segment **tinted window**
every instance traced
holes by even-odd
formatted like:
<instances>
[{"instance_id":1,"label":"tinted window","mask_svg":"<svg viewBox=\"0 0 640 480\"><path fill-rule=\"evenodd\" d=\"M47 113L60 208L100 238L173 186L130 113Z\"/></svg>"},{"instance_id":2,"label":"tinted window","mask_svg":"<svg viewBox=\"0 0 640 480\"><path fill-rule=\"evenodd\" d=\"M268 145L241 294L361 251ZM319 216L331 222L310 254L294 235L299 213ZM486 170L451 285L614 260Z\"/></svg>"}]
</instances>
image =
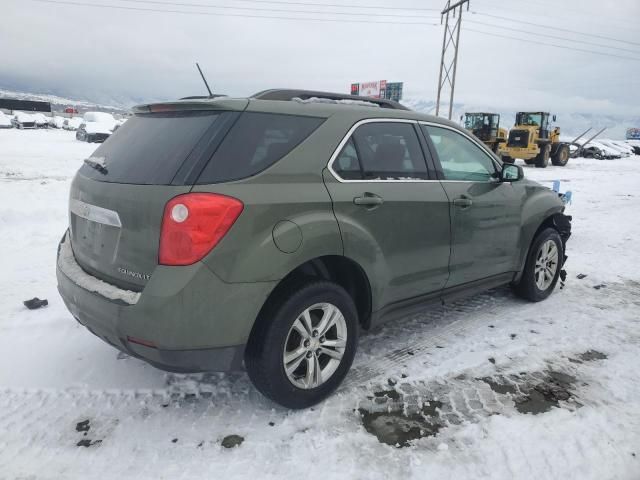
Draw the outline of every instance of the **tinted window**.
<instances>
[{"instance_id":1,"label":"tinted window","mask_svg":"<svg viewBox=\"0 0 640 480\"><path fill-rule=\"evenodd\" d=\"M431 139L437 152L443 172L445 180L472 181L487 181L496 176L496 167L491 157L478 146L470 140L453 130L429 126L422 126L426 133Z\"/></svg>"},{"instance_id":2,"label":"tinted window","mask_svg":"<svg viewBox=\"0 0 640 480\"><path fill-rule=\"evenodd\" d=\"M335 172L343 179L362 179L362 172L359 161L353 138L350 138L341 151L332 166Z\"/></svg>"},{"instance_id":3,"label":"tinted window","mask_svg":"<svg viewBox=\"0 0 640 480\"><path fill-rule=\"evenodd\" d=\"M210 112L186 113L177 113L136 115L128 120L104 143L91 156L104 159L107 173L103 173L85 164L80 170L82 174L100 181L137 184L170 184L177 171L201 138L209 128L214 128L221 114Z\"/></svg>"},{"instance_id":4,"label":"tinted window","mask_svg":"<svg viewBox=\"0 0 640 480\"><path fill-rule=\"evenodd\" d=\"M364 174L364 179L428 179L426 164L413 124L409 123L376 122L365 124L357 128L353 135L358 155Z\"/></svg>"},{"instance_id":5,"label":"tinted window","mask_svg":"<svg viewBox=\"0 0 640 480\"><path fill-rule=\"evenodd\" d=\"M217 183L239 179L254 175L267 168L286 155L311 134L324 120L320 118L262 113L244 112L229 132L199 177L197 183L202 184Z\"/></svg>"}]
</instances>

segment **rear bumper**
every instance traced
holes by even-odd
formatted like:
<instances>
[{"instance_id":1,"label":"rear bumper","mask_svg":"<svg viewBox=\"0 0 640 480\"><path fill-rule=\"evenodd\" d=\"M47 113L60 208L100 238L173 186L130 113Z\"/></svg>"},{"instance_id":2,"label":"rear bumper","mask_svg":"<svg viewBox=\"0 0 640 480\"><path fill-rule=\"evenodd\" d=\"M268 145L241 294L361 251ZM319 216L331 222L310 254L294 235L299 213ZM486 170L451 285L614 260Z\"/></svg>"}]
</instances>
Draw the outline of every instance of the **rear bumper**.
<instances>
[{"instance_id":1,"label":"rear bumper","mask_svg":"<svg viewBox=\"0 0 640 480\"><path fill-rule=\"evenodd\" d=\"M138 293L121 290L86 273L72 260L80 272L61 264L61 249L70 247L66 234L59 246L57 268L58 290L66 306L79 323L106 342L118 349L164 370L185 372L241 370L245 345L259 311L274 286L273 282L228 284L223 282L201 263L186 267L158 267L142 292Z\"/></svg>"}]
</instances>

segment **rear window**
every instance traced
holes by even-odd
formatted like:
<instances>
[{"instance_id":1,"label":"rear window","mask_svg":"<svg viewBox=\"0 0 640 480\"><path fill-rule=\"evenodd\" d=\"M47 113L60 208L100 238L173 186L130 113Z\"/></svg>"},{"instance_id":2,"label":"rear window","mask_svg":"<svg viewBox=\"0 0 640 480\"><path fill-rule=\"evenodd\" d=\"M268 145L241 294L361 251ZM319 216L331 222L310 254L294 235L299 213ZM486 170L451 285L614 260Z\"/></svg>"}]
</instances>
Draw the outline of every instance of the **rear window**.
<instances>
[{"instance_id":1,"label":"rear window","mask_svg":"<svg viewBox=\"0 0 640 480\"><path fill-rule=\"evenodd\" d=\"M87 177L106 182L162 185L171 183L178 170L204 135L214 135L217 125L225 123L218 120L224 114L209 111L205 112L179 112L136 115L128 120L104 143L92 154L92 158L104 163L105 169L98 169L86 164L81 167L80 172Z\"/></svg>"},{"instance_id":2,"label":"rear window","mask_svg":"<svg viewBox=\"0 0 640 480\"><path fill-rule=\"evenodd\" d=\"M206 184L217 183L241 179L257 174L272 165L290 152L313 132L326 119L322 118L264 113L244 112L229 132L199 177L197 184Z\"/></svg>"}]
</instances>

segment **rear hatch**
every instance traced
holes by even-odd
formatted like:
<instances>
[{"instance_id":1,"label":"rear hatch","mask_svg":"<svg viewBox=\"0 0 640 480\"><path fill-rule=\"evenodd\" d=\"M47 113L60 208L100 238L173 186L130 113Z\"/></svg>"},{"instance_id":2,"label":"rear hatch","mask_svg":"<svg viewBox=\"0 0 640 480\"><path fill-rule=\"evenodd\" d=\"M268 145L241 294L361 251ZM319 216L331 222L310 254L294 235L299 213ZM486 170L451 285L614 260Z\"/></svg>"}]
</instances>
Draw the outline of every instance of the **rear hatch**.
<instances>
[{"instance_id":1,"label":"rear hatch","mask_svg":"<svg viewBox=\"0 0 640 480\"><path fill-rule=\"evenodd\" d=\"M85 161L72 182L70 197L70 227L72 248L77 262L89 273L119 287L140 292L158 264L158 251L163 214L166 203L177 195L188 192L215 149L239 114L246 106L246 101L227 100L219 102L203 102L199 104L162 104L141 108Z\"/></svg>"}]
</instances>

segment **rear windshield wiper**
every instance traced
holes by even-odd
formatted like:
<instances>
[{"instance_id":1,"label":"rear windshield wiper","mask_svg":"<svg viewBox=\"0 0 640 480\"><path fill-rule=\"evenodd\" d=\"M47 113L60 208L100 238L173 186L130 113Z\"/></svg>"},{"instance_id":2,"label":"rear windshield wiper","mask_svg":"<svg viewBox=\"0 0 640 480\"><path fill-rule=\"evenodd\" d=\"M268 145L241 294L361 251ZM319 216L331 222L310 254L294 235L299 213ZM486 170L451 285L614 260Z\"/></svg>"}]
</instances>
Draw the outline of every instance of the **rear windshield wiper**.
<instances>
[{"instance_id":1,"label":"rear windshield wiper","mask_svg":"<svg viewBox=\"0 0 640 480\"><path fill-rule=\"evenodd\" d=\"M84 163L97 170L101 173L106 175L108 173L108 169L106 167L106 157L90 157L86 159L85 158Z\"/></svg>"}]
</instances>

